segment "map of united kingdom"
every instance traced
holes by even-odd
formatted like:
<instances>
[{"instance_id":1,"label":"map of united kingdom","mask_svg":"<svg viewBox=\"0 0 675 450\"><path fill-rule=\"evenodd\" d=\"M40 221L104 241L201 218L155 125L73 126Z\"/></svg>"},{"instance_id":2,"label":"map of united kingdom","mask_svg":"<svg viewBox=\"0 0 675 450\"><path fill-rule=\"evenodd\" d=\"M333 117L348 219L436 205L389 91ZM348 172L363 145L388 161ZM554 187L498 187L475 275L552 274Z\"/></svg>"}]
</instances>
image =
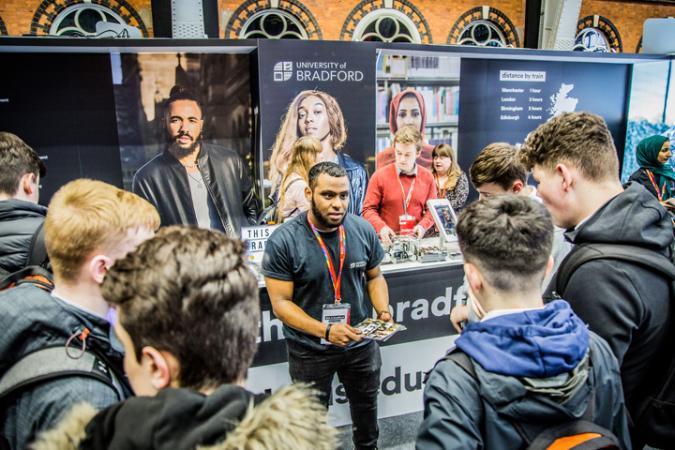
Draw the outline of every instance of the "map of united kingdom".
<instances>
[{"instance_id":1,"label":"map of united kingdom","mask_svg":"<svg viewBox=\"0 0 675 450\"><path fill-rule=\"evenodd\" d=\"M578 103L578 98L568 97L568 95L574 88L574 84L568 84L562 83L558 92L550 97L551 103L549 110L551 117L556 116L564 112L574 112Z\"/></svg>"}]
</instances>

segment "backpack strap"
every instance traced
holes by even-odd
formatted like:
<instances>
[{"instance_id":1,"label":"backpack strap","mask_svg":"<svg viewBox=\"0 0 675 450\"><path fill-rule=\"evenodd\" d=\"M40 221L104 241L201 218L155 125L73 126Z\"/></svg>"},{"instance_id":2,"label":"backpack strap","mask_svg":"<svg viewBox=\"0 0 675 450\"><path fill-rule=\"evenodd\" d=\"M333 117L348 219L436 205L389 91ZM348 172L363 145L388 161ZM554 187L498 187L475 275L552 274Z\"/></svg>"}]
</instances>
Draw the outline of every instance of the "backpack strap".
<instances>
[{"instance_id":1,"label":"backpack strap","mask_svg":"<svg viewBox=\"0 0 675 450\"><path fill-rule=\"evenodd\" d=\"M555 292L559 295L563 294L572 275L580 266L590 261L600 259L611 259L629 262L640 265L660 274L671 281L675 279L675 266L671 259L654 251L637 246L610 244L597 244L582 244L575 247L563 260L557 272L555 279Z\"/></svg>"},{"instance_id":2,"label":"backpack strap","mask_svg":"<svg viewBox=\"0 0 675 450\"><path fill-rule=\"evenodd\" d=\"M45 243L44 220L43 220L35 231L31 239L28 252L28 258L25 266L42 266L44 262L48 260Z\"/></svg>"},{"instance_id":3,"label":"backpack strap","mask_svg":"<svg viewBox=\"0 0 675 450\"><path fill-rule=\"evenodd\" d=\"M39 266L29 266L4 276L0 277L0 290L8 289L14 287L24 284L31 284L48 292L52 291L54 287L53 276L49 271Z\"/></svg>"},{"instance_id":4,"label":"backpack strap","mask_svg":"<svg viewBox=\"0 0 675 450\"><path fill-rule=\"evenodd\" d=\"M427 382L429 377L437 365L445 361L454 361L458 365L466 372L470 375L472 379L477 380L477 375L471 358L458 348L459 347L454 346L440 359L435 363L432 369L425 373L424 379L424 383Z\"/></svg>"},{"instance_id":5,"label":"backpack strap","mask_svg":"<svg viewBox=\"0 0 675 450\"><path fill-rule=\"evenodd\" d=\"M35 384L60 378L75 376L92 378L101 382L110 387L116 394L120 401L126 397L123 387L105 361L89 350L85 350L78 359L68 355L64 346L59 346L38 350L25 356L13 365L0 379L0 400L4 400L8 396L22 389Z\"/></svg>"}]
</instances>

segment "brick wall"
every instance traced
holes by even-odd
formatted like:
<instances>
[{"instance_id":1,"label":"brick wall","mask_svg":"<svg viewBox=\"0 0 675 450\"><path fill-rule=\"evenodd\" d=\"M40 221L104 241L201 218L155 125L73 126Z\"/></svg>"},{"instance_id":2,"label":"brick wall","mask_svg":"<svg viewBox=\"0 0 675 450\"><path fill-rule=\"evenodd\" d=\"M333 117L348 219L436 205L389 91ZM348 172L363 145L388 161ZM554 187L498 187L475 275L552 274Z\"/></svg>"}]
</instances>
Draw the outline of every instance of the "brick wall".
<instances>
[{"instance_id":1,"label":"brick wall","mask_svg":"<svg viewBox=\"0 0 675 450\"><path fill-rule=\"evenodd\" d=\"M14 36L19 36L31 34L31 25L36 13L42 4L44 0L0 0L0 17L5 24L8 34ZM150 36L152 36L152 19L151 0L126 0L127 4L134 8L145 24ZM59 0L56 2L60 5L70 3L82 3L68 0ZM53 7L45 9L48 12L53 12ZM115 4L116 0L109 0L109 4ZM94 0L97 4L99 2Z\"/></svg>"},{"instance_id":2,"label":"brick wall","mask_svg":"<svg viewBox=\"0 0 675 450\"><path fill-rule=\"evenodd\" d=\"M465 12L472 8L486 4L493 6L507 15L517 28L522 40L522 30L524 23L525 0L504 0L488 2L477 0L462 0L458 1L438 0L408 0L417 7L428 23L435 44L442 44L446 43L451 29L456 20ZM312 13L319 24L324 40L339 40L341 30L351 11L359 4L361 0L300 0ZM236 0L219 0L219 7L222 33L230 17L243 2Z\"/></svg>"},{"instance_id":3,"label":"brick wall","mask_svg":"<svg viewBox=\"0 0 675 450\"><path fill-rule=\"evenodd\" d=\"M472 8L486 4L493 6L503 12L514 23L522 42L525 17L525 0L482 1L478 0L408 0L418 8L428 23L434 44L443 44L447 42L448 36L453 25L460 15ZM660 17L675 16L675 5L625 1L583 0L580 17L597 14L607 18L616 26L622 39L624 52L634 52L642 33L642 24L648 17ZM350 12L359 4L361 0L299 0L312 14L318 23L325 40L338 40L343 26ZM0 18L4 21L9 35L22 35L30 33L32 20L43 0L0 0ZM224 35L225 27L232 14L243 2L242 0L218 0L221 31ZM138 12L152 36L152 25L151 0L126 0ZM71 0L55 0L61 3Z\"/></svg>"},{"instance_id":4,"label":"brick wall","mask_svg":"<svg viewBox=\"0 0 675 450\"><path fill-rule=\"evenodd\" d=\"M623 45L623 52L628 53L634 53L642 35L643 25L644 21L648 18L658 18L662 17L675 16L675 5L638 2L622 1L586 0L582 3L579 19L591 15L598 15L604 17L613 23L617 29L621 38Z\"/></svg>"}]
</instances>

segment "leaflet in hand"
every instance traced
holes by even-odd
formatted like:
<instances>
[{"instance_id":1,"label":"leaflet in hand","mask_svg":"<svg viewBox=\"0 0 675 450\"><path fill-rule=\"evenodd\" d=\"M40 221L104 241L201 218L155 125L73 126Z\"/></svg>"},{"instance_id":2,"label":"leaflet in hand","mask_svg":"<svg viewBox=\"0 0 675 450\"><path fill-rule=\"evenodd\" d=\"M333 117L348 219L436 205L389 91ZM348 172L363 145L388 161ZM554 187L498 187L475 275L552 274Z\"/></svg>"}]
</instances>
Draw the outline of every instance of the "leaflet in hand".
<instances>
[{"instance_id":1,"label":"leaflet in hand","mask_svg":"<svg viewBox=\"0 0 675 450\"><path fill-rule=\"evenodd\" d=\"M387 340L396 333L407 328L403 325L390 322L386 322L378 319L368 318L355 326L362 334L364 339L370 339L382 342Z\"/></svg>"}]
</instances>

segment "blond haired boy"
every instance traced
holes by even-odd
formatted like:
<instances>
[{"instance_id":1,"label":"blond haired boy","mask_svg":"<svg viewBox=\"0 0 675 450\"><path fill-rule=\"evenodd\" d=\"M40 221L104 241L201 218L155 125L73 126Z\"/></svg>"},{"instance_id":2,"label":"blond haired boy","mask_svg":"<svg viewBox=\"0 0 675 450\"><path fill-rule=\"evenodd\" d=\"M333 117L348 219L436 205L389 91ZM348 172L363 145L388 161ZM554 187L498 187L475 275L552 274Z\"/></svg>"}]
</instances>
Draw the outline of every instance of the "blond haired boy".
<instances>
[{"instance_id":1,"label":"blond haired boy","mask_svg":"<svg viewBox=\"0 0 675 450\"><path fill-rule=\"evenodd\" d=\"M127 397L131 393L123 373L123 355L117 342L113 342L109 320L109 307L101 294L100 286L107 271L114 262L153 234L159 225L159 217L154 207L136 195L99 181L81 179L65 184L52 198L45 222L45 242L54 272L55 288L51 294L33 285L23 285L0 293L0 378L0 439L5 439L9 448L25 448L40 431L51 427L75 404L86 400L99 409ZM18 375L29 378L19 385L9 388Z\"/></svg>"}]
</instances>

